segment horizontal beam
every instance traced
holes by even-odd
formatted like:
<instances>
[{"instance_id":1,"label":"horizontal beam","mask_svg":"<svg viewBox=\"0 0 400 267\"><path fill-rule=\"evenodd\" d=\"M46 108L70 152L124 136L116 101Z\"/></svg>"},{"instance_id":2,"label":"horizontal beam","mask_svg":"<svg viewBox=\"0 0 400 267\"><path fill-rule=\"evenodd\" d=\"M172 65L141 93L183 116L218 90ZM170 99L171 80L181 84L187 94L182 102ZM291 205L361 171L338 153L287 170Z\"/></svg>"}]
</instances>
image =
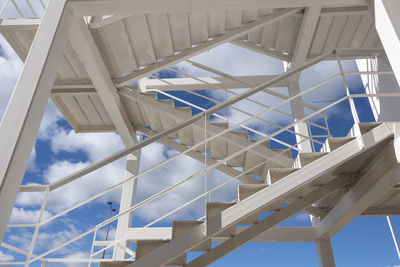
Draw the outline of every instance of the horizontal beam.
<instances>
[{"instance_id":1,"label":"horizontal beam","mask_svg":"<svg viewBox=\"0 0 400 267\"><path fill-rule=\"evenodd\" d=\"M260 45L258 45L254 43L239 39L235 39L231 41L229 41L233 44L250 50L256 52L269 56L288 62L291 61L291 57L280 52L276 50L272 50Z\"/></svg>"},{"instance_id":2,"label":"horizontal beam","mask_svg":"<svg viewBox=\"0 0 400 267\"><path fill-rule=\"evenodd\" d=\"M317 239L316 232L314 227L274 227L262 233L249 242L315 242ZM149 227L147 228L129 228L128 233L128 242L146 241L155 240L171 240L172 236L172 227ZM226 237L219 237L215 238L212 238L212 242L223 242L229 238ZM237 234L249 228L247 227L236 227L236 234ZM103 246L111 243L106 243L106 241L96 241L102 243L95 243L99 246Z\"/></svg>"},{"instance_id":3,"label":"horizontal beam","mask_svg":"<svg viewBox=\"0 0 400 267\"><path fill-rule=\"evenodd\" d=\"M366 5L366 0L299 0L295 1L291 0L249 0L245 1L239 0L207 0L203 1L189 0L155 0L143 1L121 0L70 0L69 3L74 15L78 16L95 15L120 15L140 13L155 13L176 12L205 11L223 9L250 9L257 8L261 9L284 8L291 8L306 7L316 5L321 5L325 7L338 7L361 6Z\"/></svg>"}]
</instances>

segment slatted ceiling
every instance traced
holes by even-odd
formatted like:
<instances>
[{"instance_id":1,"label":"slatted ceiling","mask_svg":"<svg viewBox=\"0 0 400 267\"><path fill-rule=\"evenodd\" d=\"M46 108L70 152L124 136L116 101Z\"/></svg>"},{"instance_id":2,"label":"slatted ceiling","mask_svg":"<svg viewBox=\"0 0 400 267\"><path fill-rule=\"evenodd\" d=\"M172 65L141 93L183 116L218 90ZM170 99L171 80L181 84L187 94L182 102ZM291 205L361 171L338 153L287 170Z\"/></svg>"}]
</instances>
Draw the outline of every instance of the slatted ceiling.
<instances>
[{"instance_id":1,"label":"slatted ceiling","mask_svg":"<svg viewBox=\"0 0 400 267\"><path fill-rule=\"evenodd\" d=\"M227 31L228 30L235 29L240 27L242 22L242 10L238 9L235 9L231 10L227 10L225 16L226 21L225 22Z\"/></svg>"},{"instance_id":2,"label":"slatted ceiling","mask_svg":"<svg viewBox=\"0 0 400 267\"><path fill-rule=\"evenodd\" d=\"M208 14L208 31L209 37L212 37L226 33L225 32L225 11L223 10L219 10L215 11L209 11Z\"/></svg>"},{"instance_id":3,"label":"slatted ceiling","mask_svg":"<svg viewBox=\"0 0 400 267\"><path fill-rule=\"evenodd\" d=\"M88 125L90 124L89 120L85 114L82 110L80 106L76 100L75 97L66 95L61 97L60 98L73 117L79 126L80 125Z\"/></svg>"},{"instance_id":4,"label":"slatted ceiling","mask_svg":"<svg viewBox=\"0 0 400 267\"><path fill-rule=\"evenodd\" d=\"M12 37L16 44L17 45L21 48L21 52L23 53L23 61L25 61L27 55L34 38L35 32L30 30L24 30L20 31L13 31Z\"/></svg>"},{"instance_id":5,"label":"slatted ceiling","mask_svg":"<svg viewBox=\"0 0 400 267\"><path fill-rule=\"evenodd\" d=\"M379 38L375 28L373 24L362 46L364 48L368 48L375 47L377 46L379 42Z\"/></svg>"},{"instance_id":6,"label":"slatted ceiling","mask_svg":"<svg viewBox=\"0 0 400 267\"><path fill-rule=\"evenodd\" d=\"M72 114L69 111L69 110L62 100L59 96L51 96L51 98L54 103L63 115L64 117L75 131L78 130L78 126L76 121Z\"/></svg>"},{"instance_id":7,"label":"slatted ceiling","mask_svg":"<svg viewBox=\"0 0 400 267\"><path fill-rule=\"evenodd\" d=\"M271 14L273 13L273 9L258 9L258 17L259 17Z\"/></svg>"},{"instance_id":8,"label":"slatted ceiling","mask_svg":"<svg viewBox=\"0 0 400 267\"><path fill-rule=\"evenodd\" d=\"M353 39L356 30L362 18L362 15L350 15L347 20L343 30L343 32L339 41L337 47L342 48L349 47L352 39Z\"/></svg>"},{"instance_id":9,"label":"slatted ceiling","mask_svg":"<svg viewBox=\"0 0 400 267\"><path fill-rule=\"evenodd\" d=\"M363 15L363 16L359 25L354 35L354 37L350 45L351 48L360 48L364 42L364 41L366 38L370 29L371 29L372 21L369 16L370 15Z\"/></svg>"},{"instance_id":10,"label":"slatted ceiling","mask_svg":"<svg viewBox=\"0 0 400 267\"><path fill-rule=\"evenodd\" d=\"M331 50L337 47L337 43L338 43L343 32L345 24L346 24L348 17L349 16L336 16L334 18L329 31L327 39L324 46L323 52Z\"/></svg>"},{"instance_id":11,"label":"slatted ceiling","mask_svg":"<svg viewBox=\"0 0 400 267\"><path fill-rule=\"evenodd\" d=\"M167 14L161 13L163 14L150 14L146 15L151 35L156 56L159 59L168 57L173 55L174 53L170 31L168 18Z\"/></svg>"},{"instance_id":12,"label":"slatted ceiling","mask_svg":"<svg viewBox=\"0 0 400 267\"><path fill-rule=\"evenodd\" d=\"M242 13L242 24L254 21L258 18L258 9L244 9Z\"/></svg>"},{"instance_id":13,"label":"slatted ceiling","mask_svg":"<svg viewBox=\"0 0 400 267\"><path fill-rule=\"evenodd\" d=\"M64 52L61 56L58 66L58 72L62 78L63 79L67 80L68 79L75 79L76 77L76 75L70 63L66 57L65 53Z\"/></svg>"},{"instance_id":14,"label":"slatted ceiling","mask_svg":"<svg viewBox=\"0 0 400 267\"><path fill-rule=\"evenodd\" d=\"M292 16L284 19L280 20L279 27L279 29L276 41L275 48L277 50L284 53L289 53L290 51L293 36L295 33L295 29L297 22L296 18Z\"/></svg>"},{"instance_id":15,"label":"slatted ceiling","mask_svg":"<svg viewBox=\"0 0 400 267\"><path fill-rule=\"evenodd\" d=\"M97 125L104 125L104 122L100 116L96 108L93 103L89 97L90 96L81 95L80 96L76 96L75 98L82 110L85 114L88 119L90 124Z\"/></svg>"},{"instance_id":16,"label":"slatted ceiling","mask_svg":"<svg viewBox=\"0 0 400 267\"><path fill-rule=\"evenodd\" d=\"M333 16L323 16L325 17L320 17L317 28L315 33L310 51L310 54L313 55L317 54L321 54L324 46L333 20Z\"/></svg>"},{"instance_id":17,"label":"slatted ceiling","mask_svg":"<svg viewBox=\"0 0 400 267\"><path fill-rule=\"evenodd\" d=\"M91 30L92 34L93 37L106 64L108 71L113 78L117 78L121 76L118 71L118 68L116 63L113 57L112 58L112 53L108 44L109 40L108 42L105 31L102 26L102 28L94 29Z\"/></svg>"},{"instance_id":18,"label":"slatted ceiling","mask_svg":"<svg viewBox=\"0 0 400 267\"><path fill-rule=\"evenodd\" d=\"M126 30L130 38L130 42L132 46L136 57L137 63L140 66L145 66L155 62L156 58L149 29L145 15L141 14L136 14L125 19ZM140 38L136 37L140 36Z\"/></svg>"},{"instance_id":19,"label":"slatted ceiling","mask_svg":"<svg viewBox=\"0 0 400 267\"><path fill-rule=\"evenodd\" d=\"M199 11L194 11L189 14L189 19L190 35L192 43L195 44L201 42L207 41L208 39L208 19L207 12L203 11L197 12Z\"/></svg>"},{"instance_id":20,"label":"slatted ceiling","mask_svg":"<svg viewBox=\"0 0 400 267\"><path fill-rule=\"evenodd\" d=\"M128 99L123 97L122 96L121 101L128 115L130 121L135 125L146 125L146 123L143 119L141 113L141 112L136 101L131 101Z\"/></svg>"},{"instance_id":21,"label":"slatted ceiling","mask_svg":"<svg viewBox=\"0 0 400 267\"><path fill-rule=\"evenodd\" d=\"M69 41L67 41L65 47L64 52L65 56L68 60L75 74L78 79L88 79L89 77L84 67L74 49Z\"/></svg>"},{"instance_id":22,"label":"slatted ceiling","mask_svg":"<svg viewBox=\"0 0 400 267\"><path fill-rule=\"evenodd\" d=\"M261 45L270 49L275 48L275 44L279 28L279 22L273 22L275 23L268 24L264 27L263 28L261 41Z\"/></svg>"},{"instance_id":23,"label":"slatted ceiling","mask_svg":"<svg viewBox=\"0 0 400 267\"><path fill-rule=\"evenodd\" d=\"M248 41L254 43L258 44L261 43L262 29L260 29L262 28L258 29L249 33L248 36Z\"/></svg>"},{"instance_id":24,"label":"slatted ceiling","mask_svg":"<svg viewBox=\"0 0 400 267\"><path fill-rule=\"evenodd\" d=\"M94 95L90 95L89 97L95 106L97 111L104 122L105 125L113 125L113 123L109 115L99 97L100 96Z\"/></svg>"},{"instance_id":25,"label":"slatted ceiling","mask_svg":"<svg viewBox=\"0 0 400 267\"><path fill-rule=\"evenodd\" d=\"M116 69L120 74L125 73L129 73L137 69L136 59L135 58L130 41L127 35L127 31L123 20L121 20L107 25L103 29L106 34L105 39L106 37L105 43L109 48L110 53L112 56L116 66Z\"/></svg>"},{"instance_id":26,"label":"slatted ceiling","mask_svg":"<svg viewBox=\"0 0 400 267\"><path fill-rule=\"evenodd\" d=\"M15 31L12 31L2 30L2 35L6 38L10 45L11 46L22 61L25 61L27 55L27 51L18 39L19 38L15 35Z\"/></svg>"},{"instance_id":27,"label":"slatted ceiling","mask_svg":"<svg viewBox=\"0 0 400 267\"><path fill-rule=\"evenodd\" d=\"M191 42L189 28L189 24L188 13L180 12L178 13L169 13L168 16L171 32L173 44L175 51L179 51L187 49L191 47Z\"/></svg>"}]
</instances>

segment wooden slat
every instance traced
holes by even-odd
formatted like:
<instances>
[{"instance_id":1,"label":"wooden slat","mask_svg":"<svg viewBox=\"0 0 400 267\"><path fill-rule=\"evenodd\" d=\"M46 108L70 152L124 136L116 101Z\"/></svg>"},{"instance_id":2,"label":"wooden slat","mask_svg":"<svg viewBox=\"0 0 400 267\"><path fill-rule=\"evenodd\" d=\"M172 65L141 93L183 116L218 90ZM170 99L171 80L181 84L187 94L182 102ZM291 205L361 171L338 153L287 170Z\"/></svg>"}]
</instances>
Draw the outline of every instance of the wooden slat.
<instances>
[{"instance_id":1,"label":"wooden slat","mask_svg":"<svg viewBox=\"0 0 400 267\"><path fill-rule=\"evenodd\" d=\"M90 98L103 121L104 121L105 125L113 125L113 123L103 104L100 99L97 95L91 95Z\"/></svg>"},{"instance_id":2,"label":"wooden slat","mask_svg":"<svg viewBox=\"0 0 400 267\"><path fill-rule=\"evenodd\" d=\"M208 39L208 23L207 12L203 11L201 12L193 11L195 12L190 12L189 17L190 35L192 43L195 44L201 42L207 41Z\"/></svg>"},{"instance_id":3,"label":"wooden slat","mask_svg":"<svg viewBox=\"0 0 400 267\"><path fill-rule=\"evenodd\" d=\"M261 42L262 29L258 29L254 31L249 33L248 36L248 41L256 44L262 43Z\"/></svg>"},{"instance_id":4,"label":"wooden slat","mask_svg":"<svg viewBox=\"0 0 400 267\"><path fill-rule=\"evenodd\" d=\"M134 101L130 101L130 100L125 98L121 98L121 102L122 102L127 112L129 119L133 124L134 125L138 125L138 124L142 125L146 125L146 123L143 118L140 110L138 106L138 103Z\"/></svg>"},{"instance_id":5,"label":"wooden slat","mask_svg":"<svg viewBox=\"0 0 400 267\"><path fill-rule=\"evenodd\" d=\"M261 42L262 46L263 46L270 49L275 49L275 45L278 32L279 28L279 22L275 22L267 25L264 27L263 28Z\"/></svg>"},{"instance_id":6,"label":"wooden slat","mask_svg":"<svg viewBox=\"0 0 400 267\"><path fill-rule=\"evenodd\" d=\"M235 29L241 26L242 20L242 10L238 9L234 9L232 10L227 10L226 13L226 30Z\"/></svg>"},{"instance_id":7,"label":"wooden slat","mask_svg":"<svg viewBox=\"0 0 400 267\"><path fill-rule=\"evenodd\" d=\"M350 46L351 41L353 38L355 34L355 32L361 20L362 16L363 15L350 15L347 21L340 39L338 43L337 47L342 48L346 48Z\"/></svg>"},{"instance_id":8,"label":"wooden slat","mask_svg":"<svg viewBox=\"0 0 400 267\"><path fill-rule=\"evenodd\" d=\"M81 125L86 125L90 124L90 123L88 119L85 115L80 106L76 100L75 97L71 96L62 96L64 97L60 97L64 103L67 109L72 116L76 121L79 127Z\"/></svg>"},{"instance_id":9,"label":"wooden slat","mask_svg":"<svg viewBox=\"0 0 400 267\"><path fill-rule=\"evenodd\" d=\"M175 51L179 51L187 49L191 47L191 42L190 37L189 26L188 13L185 13L182 12L178 13L172 13L168 14L169 21L170 25L172 38L174 49Z\"/></svg>"},{"instance_id":10,"label":"wooden slat","mask_svg":"<svg viewBox=\"0 0 400 267\"><path fill-rule=\"evenodd\" d=\"M137 69L136 59L133 54L130 42L127 35L127 31L123 20L121 20L107 25L103 27L105 40L104 39L104 43L107 47L116 64L116 67L119 74L128 73Z\"/></svg>"},{"instance_id":11,"label":"wooden slat","mask_svg":"<svg viewBox=\"0 0 400 267\"><path fill-rule=\"evenodd\" d=\"M88 75L81 62L79 58L76 53L72 47L71 43L68 41L66 44L64 51L65 56L68 60L75 74L78 79L89 79Z\"/></svg>"},{"instance_id":12,"label":"wooden slat","mask_svg":"<svg viewBox=\"0 0 400 267\"><path fill-rule=\"evenodd\" d=\"M152 14L146 15L149 26L150 31L156 56L159 59L168 57L174 54L171 37L168 19L167 14L163 13L159 14Z\"/></svg>"},{"instance_id":13,"label":"wooden slat","mask_svg":"<svg viewBox=\"0 0 400 267\"><path fill-rule=\"evenodd\" d=\"M363 15L363 16L359 25L356 31L353 39L350 45L351 48L360 48L364 42L370 29L371 29L372 21L369 16L370 15Z\"/></svg>"},{"instance_id":14,"label":"wooden slat","mask_svg":"<svg viewBox=\"0 0 400 267\"><path fill-rule=\"evenodd\" d=\"M295 35L295 30L296 20L293 16L280 20L278 35L275 46L275 49L282 52L287 53L291 50L290 49L292 42L291 43L294 33Z\"/></svg>"},{"instance_id":15,"label":"wooden slat","mask_svg":"<svg viewBox=\"0 0 400 267\"><path fill-rule=\"evenodd\" d=\"M212 11L208 12L208 29L209 37L211 37L223 34L225 33L225 11L221 10L217 11Z\"/></svg>"},{"instance_id":16,"label":"wooden slat","mask_svg":"<svg viewBox=\"0 0 400 267\"><path fill-rule=\"evenodd\" d=\"M363 44L362 45L363 48L368 48L375 47L377 46L379 42L379 38L375 28L374 25L371 25L371 28Z\"/></svg>"},{"instance_id":17,"label":"wooden slat","mask_svg":"<svg viewBox=\"0 0 400 267\"><path fill-rule=\"evenodd\" d=\"M310 51L310 54L314 55L319 54L321 54L327 38L333 19L332 15L327 17L321 17L319 21Z\"/></svg>"},{"instance_id":18,"label":"wooden slat","mask_svg":"<svg viewBox=\"0 0 400 267\"><path fill-rule=\"evenodd\" d=\"M96 108L93 103L89 97L90 96L78 96L80 97L75 97L81 108L84 112L90 123L91 124L96 125L100 125L104 124L104 122L100 116Z\"/></svg>"},{"instance_id":19,"label":"wooden slat","mask_svg":"<svg viewBox=\"0 0 400 267\"><path fill-rule=\"evenodd\" d=\"M126 29L130 39L131 44L133 48L136 59L139 66L145 66L152 63L156 62L156 57L154 51L152 41L149 30L145 15L141 14L136 14L138 15L131 16L125 19L125 23Z\"/></svg>"},{"instance_id":20,"label":"wooden slat","mask_svg":"<svg viewBox=\"0 0 400 267\"><path fill-rule=\"evenodd\" d=\"M244 9L242 15L242 21L243 25L245 23L251 22L256 20L258 16L258 9L252 8L254 9Z\"/></svg>"},{"instance_id":21,"label":"wooden slat","mask_svg":"<svg viewBox=\"0 0 400 267\"><path fill-rule=\"evenodd\" d=\"M339 40L344 30L344 27L347 21L348 17L347 15L346 17L340 16L336 16L333 20L327 39L325 43L323 51L325 52L326 51L334 49L336 47Z\"/></svg>"}]
</instances>

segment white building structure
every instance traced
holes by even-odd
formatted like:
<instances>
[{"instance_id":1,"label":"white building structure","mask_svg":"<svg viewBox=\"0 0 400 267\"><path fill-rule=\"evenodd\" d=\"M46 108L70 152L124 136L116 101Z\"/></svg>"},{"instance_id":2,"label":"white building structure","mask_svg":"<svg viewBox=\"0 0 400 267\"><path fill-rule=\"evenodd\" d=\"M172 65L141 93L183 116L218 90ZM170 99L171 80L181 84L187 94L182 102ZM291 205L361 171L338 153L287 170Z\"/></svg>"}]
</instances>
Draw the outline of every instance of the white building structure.
<instances>
[{"instance_id":1,"label":"white building structure","mask_svg":"<svg viewBox=\"0 0 400 267\"><path fill-rule=\"evenodd\" d=\"M0 126L0 202L1 207L0 230L1 246L26 257L25 262L0 262L7 265L46 264L77 261L99 266L207 266L248 242L315 242L321 267L336 266L330 239L359 215L385 216L400 215L400 146L398 122L400 89L400 2L396 0L197 0L48 0L5 0L0 8L0 32L23 62L24 66ZM120 151L49 184L22 184L23 179L45 109L50 98L76 133L117 132L126 147ZM115 189L122 191L118 214L105 221L99 221L94 227L47 251L36 253L35 244L42 228L76 210L105 195ZM227 42L285 62L286 71L278 75L234 76L195 61L191 58ZM72 184L85 176L124 157L128 157L123 181L48 218L44 217L50 194L58 189ZM181 157L189 157L199 162L203 168L139 202L135 200L138 179ZM132 227L132 213L197 178L206 182L204 192L193 191L190 202L179 203L170 211L143 227ZM19 192L43 193L42 205L36 224L10 224L9 219ZM139 172L140 150L156 142L176 150L165 160ZM348 104L350 112L345 116L355 124L347 135L332 137L329 110ZM305 88L299 82L302 73L326 61L336 64L338 71L328 78L316 77L312 86ZM80 259L56 258L52 253L85 238L91 238L90 256ZM199 201L204 201L203 217L178 220L165 227L153 227L157 223ZM30 228L31 242L24 248L13 247L3 239L7 229ZM229 202L212 201L213 192L225 187L230 182L237 183L237 198ZM278 225L303 210L311 216L312 227L282 227ZM336 80L340 82L341 94L332 101L320 103L310 101L309 95L315 93L325 97ZM359 99L368 99L376 121L360 122ZM114 240L96 240L98 231L112 222L118 222ZM348 79L360 75L365 87L365 93L351 90ZM230 179L213 185L211 171L226 175ZM179 63L210 75L206 77L196 75L184 68L171 68ZM343 67L346 60L356 60L360 71L350 71ZM164 69L176 73L177 78L161 78L156 74ZM193 251L205 252L189 261L185 254ZM240 122L228 117L231 112L240 112ZM112 258L100 257L104 250L112 251ZM243 108L245 101L258 109ZM216 97L218 92L229 97Z\"/></svg>"}]
</instances>

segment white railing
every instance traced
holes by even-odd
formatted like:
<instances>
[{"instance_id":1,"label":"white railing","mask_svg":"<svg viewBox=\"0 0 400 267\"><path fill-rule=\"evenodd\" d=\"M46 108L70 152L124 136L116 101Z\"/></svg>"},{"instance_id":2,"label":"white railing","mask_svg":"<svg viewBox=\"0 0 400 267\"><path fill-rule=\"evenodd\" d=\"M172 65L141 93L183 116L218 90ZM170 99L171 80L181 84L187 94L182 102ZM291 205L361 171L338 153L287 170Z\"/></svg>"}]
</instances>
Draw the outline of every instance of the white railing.
<instances>
[{"instance_id":1,"label":"white railing","mask_svg":"<svg viewBox=\"0 0 400 267\"><path fill-rule=\"evenodd\" d=\"M129 260L134 259L134 252L120 244L117 240L111 242L99 250L94 251L98 230L124 215L139 209L199 176L203 175L229 160L258 146L270 140L278 141L287 148L271 158L266 159L250 169L239 174L212 188L207 190L181 205L145 225L144 229L167 218L177 212L208 196L213 192L246 175L253 170L260 167L273 160L277 155L281 155L287 150L298 150L299 143L290 143L277 139L278 135L284 132L297 134L290 130L297 122L310 122L309 125L315 125L309 121L317 116L325 121L325 129L329 131L326 118L327 111L341 102L349 101L352 111L350 115L356 124L359 120L353 98L386 97L399 97L400 93L374 94L351 94L346 81L346 75L392 75L392 72L378 72L374 71L360 72L344 72L340 66L340 73L336 74L296 95L287 97L279 103L272 106L264 106L265 110L252 114L242 109L237 109L250 117L240 122L229 120L229 127L211 136L207 129L207 123L212 115L225 120L228 118L216 113L226 108L231 108L233 104L247 99L255 93L261 91L277 82L284 80L332 55L334 51L325 54L300 67L296 68L273 79L223 102L215 101L216 105L208 109L203 108L168 93L157 91L172 99L179 101L191 107L201 109L200 113L170 128L158 133L144 127L140 129L148 138L132 146L126 148L104 159L48 185L21 186L21 192L44 192L45 196L42 203L38 220L36 224L24 224L8 225L9 228L32 227L34 230L31 243L28 251L23 250L2 242L1 246L27 257L26 262L0 262L0 265L9 265L28 264L38 261L42 261L43 265L47 262L86 262L90 263L110 260L94 258L101 253L115 246L119 246L131 256ZM237 128L243 128L261 136L259 139L220 160L215 160L212 164L207 162L207 153L204 153L205 160L203 169L149 197L114 216L102 222L73 238L57 246L38 255L34 253L37 237L41 227L52 222L58 218L101 197L125 184L166 164L184 155ZM47 205L49 193L63 186L78 180L83 176L119 159L152 143L167 137L199 121L204 121L204 139L183 151L174 155L159 163L108 188L103 191L60 212L46 219L42 218ZM275 132L268 134L259 131L247 125L247 123L281 107L286 104L299 99L303 96L314 91L338 77L342 78L346 92L345 96L341 97L303 117L278 128ZM90 256L86 259L67 259L51 258L47 256L72 243L89 235L93 234ZM130 88L126 87L121 89L119 93L124 96L136 101L135 92ZM323 144L317 138L326 138L326 135L311 135L300 142L310 140L318 144ZM263 118L260 122L271 123ZM339 54L337 62L341 65ZM254 177L256 181L259 177Z\"/></svg>"}]
</instances>

